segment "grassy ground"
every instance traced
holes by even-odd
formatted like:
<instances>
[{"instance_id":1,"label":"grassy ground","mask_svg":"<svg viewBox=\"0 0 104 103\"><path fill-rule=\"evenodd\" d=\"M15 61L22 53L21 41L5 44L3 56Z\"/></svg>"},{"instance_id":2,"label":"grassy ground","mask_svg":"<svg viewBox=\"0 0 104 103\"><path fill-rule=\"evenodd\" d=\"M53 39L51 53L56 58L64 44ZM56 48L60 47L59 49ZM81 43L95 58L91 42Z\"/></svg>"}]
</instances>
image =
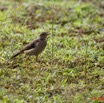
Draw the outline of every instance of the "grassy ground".
<instances>
[{"instance_id":1,"label":"grassy ground","mask_svg":"<svg viewBox=\"0 0 104 103\"><path fill-rule=\"evenodd\" d=\"M104 0L14 0L16 1L10 0L1 0L0 3L0 103L73 103L99 103L104 102L104 100L94 100L94 98L104 98ZM31 41L39 35L43 31L49 31L51 35L49 36L48 40L48 44L44 52L39 57L40 62L36 63L35 57L30 57L27 61L25 55L18 56L18 57L12 60L9 60L10 57L21 49L25 45ZM53 37L52 34L52 24L53 26Z\"/></svg>"}]
</instances>

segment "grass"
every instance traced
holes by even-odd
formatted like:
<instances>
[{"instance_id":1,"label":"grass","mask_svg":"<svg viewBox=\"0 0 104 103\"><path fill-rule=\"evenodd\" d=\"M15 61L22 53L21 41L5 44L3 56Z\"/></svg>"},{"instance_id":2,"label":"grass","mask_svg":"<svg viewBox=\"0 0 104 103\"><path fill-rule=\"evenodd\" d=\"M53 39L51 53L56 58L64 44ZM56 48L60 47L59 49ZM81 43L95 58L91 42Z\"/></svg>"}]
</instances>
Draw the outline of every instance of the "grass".
<instances>
[{"instance_id":1,"label":"grass","mask_svg":"<svg viewBox=\"0 0 104 103\"><path fill-rule=\"evenodd\" d=\"M103 0L95 1L97 0L69 0L71 1L66 0L62 1L58 0L50 1L52 0L34 0L36 1L30 0L4 0L0 2L0 103L61 103L95 103L104 102L101 100L95 100L92 98L104 98L104 71L103 73L104 65L104 15L103 11L104 7L103 4L104 4ZM34 57L30 57L26 60L27 57L24 55L19 56L12 60L9 59L12 55L19 51L22 47L31 41L39 35L43 31L49 31L51 35L49 36L48 40L48 44L44 52L39 56L40 62L36 62ZM53 49L53 60L52 57L52 47ZM53 28L52 25L52 16L53 18ZM52 29L53 31L53 37L52 34ZM52 10L52 5L54 7Z\"/></svg>"}]
</instances>

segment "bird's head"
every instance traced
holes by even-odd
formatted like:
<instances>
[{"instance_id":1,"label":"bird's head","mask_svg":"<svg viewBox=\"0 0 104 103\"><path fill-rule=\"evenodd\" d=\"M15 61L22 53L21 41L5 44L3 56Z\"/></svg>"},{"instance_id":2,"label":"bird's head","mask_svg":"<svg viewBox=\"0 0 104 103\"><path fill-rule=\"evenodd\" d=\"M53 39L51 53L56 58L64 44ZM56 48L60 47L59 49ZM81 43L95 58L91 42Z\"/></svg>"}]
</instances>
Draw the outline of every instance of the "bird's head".
<instances>
[{"instance_id":1,"label":"bird's head","mask_svg":"<svg viewBox=\"0 0 104 103\"><path fill-rule=\"evenodd\" d=\"M44 39L50 34L47 32L43 32L40 34L40 38L44 38Z\"/></svg>"}]
</instances>

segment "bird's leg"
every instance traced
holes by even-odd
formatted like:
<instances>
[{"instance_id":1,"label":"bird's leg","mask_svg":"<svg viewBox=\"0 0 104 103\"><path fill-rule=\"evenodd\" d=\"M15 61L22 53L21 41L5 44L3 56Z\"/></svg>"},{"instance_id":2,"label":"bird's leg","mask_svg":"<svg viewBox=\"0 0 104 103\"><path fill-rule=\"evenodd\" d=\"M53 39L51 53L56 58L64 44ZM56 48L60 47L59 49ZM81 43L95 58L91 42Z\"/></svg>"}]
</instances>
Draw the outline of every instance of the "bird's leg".
<instances>
[{"instance_id":1,"label":"bird's leg","mask_svg":"<svg viewBox=\"0 0 104 103\"><path fill-rule=\"evenodd\" d=\"M36 55L36 63L38 60L38 55Z\"/></svg>"},{"instance_id":2,"label":"bird's leg","mask_svg":"<svg viewBox=\"0 0 104 103\"><path fill-rule=\"evenodd\" d=\"M29 56L26 56L26 69L28 69L28 65L29 63L28 62Z\"/></svg>"}]
</instances>

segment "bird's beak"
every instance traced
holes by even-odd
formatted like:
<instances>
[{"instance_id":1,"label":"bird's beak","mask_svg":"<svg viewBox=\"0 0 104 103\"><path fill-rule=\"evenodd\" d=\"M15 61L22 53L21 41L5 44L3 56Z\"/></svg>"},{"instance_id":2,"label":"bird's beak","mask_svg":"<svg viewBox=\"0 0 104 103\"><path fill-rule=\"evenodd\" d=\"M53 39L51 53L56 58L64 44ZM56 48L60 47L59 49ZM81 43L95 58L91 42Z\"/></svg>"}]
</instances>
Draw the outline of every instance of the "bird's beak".
<instances>
[{"instance_id":1,"label":"bird's beak","mask_svg":"<svg viewBox=\"0 0 104 103\"><path fill-rule=\"evenodd\" d=\"M47 32L47 36L46 34L47 39L50 37L48 35L51 33Z\"/></svg>"},{"instance_id":2,"label":"bird's beak","mask_svg":"<svg viewBox=\"0 0 104 103\"><path fill-rule=\"evenodd\" d=\"M47 32L47 35L49 35L49 32Z\"/></svg>"}]
</instances>

